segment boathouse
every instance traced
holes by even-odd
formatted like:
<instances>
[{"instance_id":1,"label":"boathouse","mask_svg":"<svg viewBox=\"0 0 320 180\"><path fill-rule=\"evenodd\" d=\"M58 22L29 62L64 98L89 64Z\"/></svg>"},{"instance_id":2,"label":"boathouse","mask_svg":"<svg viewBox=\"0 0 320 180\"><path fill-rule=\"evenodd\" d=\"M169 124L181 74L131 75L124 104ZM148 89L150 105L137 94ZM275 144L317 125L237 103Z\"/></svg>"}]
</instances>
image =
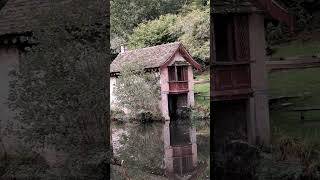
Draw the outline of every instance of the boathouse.
<instances>
[{"instance_id":1,"label":"boathouse","mask_svg":"<svg viewBox=\"0 0 320 180\"><path fill-rule=\"evenodd\" d=\"M186 106L192 107L194 105L193 74L193 69L200 69L201 67L192 57L184 46L179 42L174 42L155 46L132 50L126 50L126 48L121 48L122 50L110 66L110 92L111 108L114 108L117 95L113 92L117 82L117 79L126 63L136 63L146 70L152 73L157 73L160 77L159 84L161 88L159 96L161 96L159 104L159 108L163 117L167 120L174 116L175 112L179 107Z\"/></svg>"}]
</instances>

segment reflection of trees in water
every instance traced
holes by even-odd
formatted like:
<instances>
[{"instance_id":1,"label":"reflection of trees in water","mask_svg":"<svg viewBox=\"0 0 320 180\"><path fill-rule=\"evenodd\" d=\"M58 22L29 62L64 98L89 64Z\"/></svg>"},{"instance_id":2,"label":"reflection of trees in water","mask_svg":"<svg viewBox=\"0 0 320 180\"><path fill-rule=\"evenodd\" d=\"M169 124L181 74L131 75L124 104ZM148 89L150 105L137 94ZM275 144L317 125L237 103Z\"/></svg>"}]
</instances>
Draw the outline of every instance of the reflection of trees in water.
<instances>
[{"instance_id":1,"label":"reflection of trees in water","mask_svg":"<svg viewBox=\"0 0 320 180\"><path fill-rule=\"evenodd\" d=\"M154 123L152 124L140 125L134 126L129 129L128 134L123 136L120 143L124 145L119 151L119 159L124 160L128 169L137 169L146 171L149 173L159 174L163 174L163 157L164 151L163 152L162 125L161 123Z\"/></svg>"}]
</instances>

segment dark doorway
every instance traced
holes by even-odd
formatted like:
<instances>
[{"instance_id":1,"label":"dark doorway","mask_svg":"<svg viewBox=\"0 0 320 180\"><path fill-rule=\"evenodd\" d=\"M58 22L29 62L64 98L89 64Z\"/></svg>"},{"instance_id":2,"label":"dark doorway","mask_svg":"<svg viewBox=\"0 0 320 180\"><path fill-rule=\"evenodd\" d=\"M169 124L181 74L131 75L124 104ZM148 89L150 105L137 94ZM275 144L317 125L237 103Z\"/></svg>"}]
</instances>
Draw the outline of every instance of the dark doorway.
<instances>
[{"instance_id":1,"label":"dark doorway","mask_svg":"<svg viewBox=\"0 0 320 180\"><path fill-rule=\"evenodd\" d=\"M177 116L177 110L182 107L186 107L187 105L187 93L182 93L184 94L169 94L168 97L169 114L171 120L174 120Z\"/></svg>"}]
</instances>

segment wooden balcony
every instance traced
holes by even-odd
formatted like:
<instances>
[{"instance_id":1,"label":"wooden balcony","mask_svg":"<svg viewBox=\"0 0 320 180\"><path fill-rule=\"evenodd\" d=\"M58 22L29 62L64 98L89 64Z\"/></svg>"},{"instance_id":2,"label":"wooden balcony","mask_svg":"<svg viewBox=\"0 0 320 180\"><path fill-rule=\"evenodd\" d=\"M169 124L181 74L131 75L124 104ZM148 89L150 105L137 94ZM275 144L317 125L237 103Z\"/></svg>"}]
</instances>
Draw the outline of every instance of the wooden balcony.
<instances>
[{"instance_id":1,"label":"wooden balcony","mask_svg":"<svg viewBox=\"0 0 320 180\"><path fill-rule=\"evenodd\" d=\"M212 78L213 87L211 89L211 97L215 100L232 99L238 97L249 96L251 92L251 82L250 65L248 64L236 64L238 65L228 66L215 66L213 69L214 74Z\"/></svg>"},{"instance_id":2,"label":"wooden balcony","mask_svg":"<svg viewBox=\"0 0 320 180\"><path fill-rule=\"evenodd\" d=\"M189 81L169 81L169 91L173 93L185 92L189 91L188 82Z\"/></svg>"}]
</instances>

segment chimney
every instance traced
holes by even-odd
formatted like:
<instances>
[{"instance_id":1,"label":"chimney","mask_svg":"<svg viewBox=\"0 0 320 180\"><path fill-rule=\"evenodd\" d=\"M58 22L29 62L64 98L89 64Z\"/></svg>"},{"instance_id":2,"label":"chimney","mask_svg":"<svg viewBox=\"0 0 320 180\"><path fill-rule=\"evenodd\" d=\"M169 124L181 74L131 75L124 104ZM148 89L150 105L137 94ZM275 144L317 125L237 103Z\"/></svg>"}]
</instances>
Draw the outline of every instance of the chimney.
<instances>
[{"instance_id":1,"label":"chimney","mask_svg":"<svg viewBox=\"0 0 320 180\"><path fill-rule=\"evenodd\" d=\"M120 53L123 53L127 51L127 46L125 45L121 45L120 49Z\"/></svg>"}]
</instances>

